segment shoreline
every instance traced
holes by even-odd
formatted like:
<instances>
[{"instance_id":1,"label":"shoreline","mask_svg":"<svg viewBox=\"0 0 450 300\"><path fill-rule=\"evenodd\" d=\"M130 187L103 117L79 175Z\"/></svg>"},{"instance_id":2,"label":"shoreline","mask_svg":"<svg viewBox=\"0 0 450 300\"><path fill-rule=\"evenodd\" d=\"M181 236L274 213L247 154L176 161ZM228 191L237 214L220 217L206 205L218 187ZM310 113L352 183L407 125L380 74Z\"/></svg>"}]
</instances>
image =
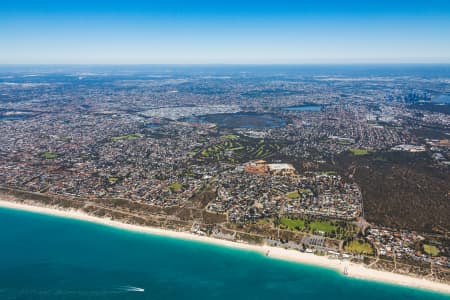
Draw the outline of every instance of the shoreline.
<instances>
[{"instance_id":1,"label":"shoreline","mask_svg":"<svg viewBox=\"0 0 450 300\"><path fill-rule=\"evenodd\" d=\"M348 272L347 277L379 282L433 291L446 294L450 294L450 285L421 278L366 268L364 265L336 259L330 259L326 256L319 256L309 253L304 253L299 251L264 245L262 246L223 240L215 238L197 235L187 232L181 232L165 229L128 224L104 218L95 217L83 212L74 210L66 210L20 203L0 199L0 208L5 208L19 210L48 215L73 219L95 223L125 230L167 237L200 242L257 252L265 256L269 252L268 258L283 260L298 263L323 267L334 270L343 275L345 267Z\"/></svg>"}]
</instances>

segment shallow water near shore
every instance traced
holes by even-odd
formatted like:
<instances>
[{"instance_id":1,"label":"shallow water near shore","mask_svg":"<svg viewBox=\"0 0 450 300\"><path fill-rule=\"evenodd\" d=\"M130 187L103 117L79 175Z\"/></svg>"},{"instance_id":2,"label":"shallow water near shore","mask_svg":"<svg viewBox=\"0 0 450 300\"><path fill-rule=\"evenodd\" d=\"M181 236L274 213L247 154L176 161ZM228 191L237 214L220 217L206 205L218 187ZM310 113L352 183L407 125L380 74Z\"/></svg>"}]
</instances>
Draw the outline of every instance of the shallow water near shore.
<instances>
[{"instance_id":1,"label":"shallow water near shore","mask_svg":"<svg viewBox=\"0 0 450 300\"><path fill-rule=\"evenodd\" d=\"M0 208L0 299L230 299L429 299L450 299L449 295L348 278L332 270L272 259L255 252L218 246L199 242L182 240L127 231L93 223L4 208Z\"/></svg>"}]
</instances>

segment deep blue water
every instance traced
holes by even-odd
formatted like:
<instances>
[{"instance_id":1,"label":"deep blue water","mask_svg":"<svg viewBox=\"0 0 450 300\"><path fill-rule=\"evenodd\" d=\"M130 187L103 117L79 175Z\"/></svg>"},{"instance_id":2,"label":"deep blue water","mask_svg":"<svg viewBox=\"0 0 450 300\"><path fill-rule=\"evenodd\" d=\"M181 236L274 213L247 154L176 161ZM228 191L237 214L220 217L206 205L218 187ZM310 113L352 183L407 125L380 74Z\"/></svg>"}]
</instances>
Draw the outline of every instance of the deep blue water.
<instances>
[{"instance_id":1,"label":"deep blue water","mask_svg":"<svg viewBox=\"0 0 450 300\"><path fill-rule=\"evenodd\" d=\"M145 123L145 128L157 128L161 126L161 124L157 123L147 123L146 125Z\"/></svg>"},{"instance_id":2,"label":"deep blue water","mask_svg":"<svg viewBox=\"0 0 450 300\"><path fill-rule=\"evenodd\" d=\"M112 299L270 299L336 299L363 299L367 300L380 299L410 300L421 299L450 299L449 296L429 292L347 278L330 270L275 260L253 252L238 250L205 244L130 232L91 223L7 209L0 209L0 299ZM145 293L125 291L124 286L144 287Z\"/></svg>"},{"instance_id":3,"label":"deep blue water","mask_svg":"<svg viewBox=\"0 0 450 300\"><path fill-rule=\"evenodd\" d=\"M191 117L184 117L178 120L185 122L196 123L209 123L205 120L200 119L202 118L198 118L193 116Z\"/></svg>"},{"instance_id":4,"label":"deep blue water","mask_svg":"<svg viewBox=\"0 0 450 300\"><path fill-rule=\"evenodd\" d=\"M432 98L432 102L441 103L443 103L450 104L450 95L442 95L440 96L433 99Z\"/></svg>"},{"instance_id":5,"label":"deep blue water","mask_svg":"<svg viewBox=\"0 0 450 300\"><path fill-rule=\"evenodd\" d=\"M239 112L237 113L229 113L211 114L200 116L199 115L199 119L207 122L214 123L218 126L222 128L245 128L249 129L268 128L278 128L286 126L286 121L282 118L270 113L244 112Z\"/></svg>"},{"instance_id":6,"label":"deep blue water","mask_svg":"<svg viewBox=\"0 0 450 300\"><path fill-rule=\"evenodd\" d=\"M322 107L319 105L297 105L299 106L294 106L284 107L281 109L288 111L310 111L317 112L321 111Z\"/></svg>"},{"instance_id":7,"label":"deep blue water","mask_svg":"<svg viewBox=\"0 0 450 300\"><path fill-rule=\"evenodd\" d=\"M0 115L0 121L8 121L23 120L27 118L27 116L19 115L3 116Z\"/></svg>"}]
</instances>

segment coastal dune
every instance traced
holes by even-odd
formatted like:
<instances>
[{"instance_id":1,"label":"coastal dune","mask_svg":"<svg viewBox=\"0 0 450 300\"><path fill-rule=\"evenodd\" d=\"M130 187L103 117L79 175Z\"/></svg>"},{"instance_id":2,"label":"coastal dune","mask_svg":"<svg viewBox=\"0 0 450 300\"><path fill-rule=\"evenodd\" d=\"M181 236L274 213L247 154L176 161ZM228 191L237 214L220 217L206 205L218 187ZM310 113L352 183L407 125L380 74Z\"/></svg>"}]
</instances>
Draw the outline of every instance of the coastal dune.
<instances>
[{"instance_id":1,"label":"coastal dune","mask_svg":"<svg viewBox=\"0 0 450 300\"><path fill-rule=\"evenodd\" d=\"M290 261L299 263L319 266L335 270L342 273L346 270L347 276L366 280L370 280L416 288L425 289L450 294L450 285L421 278L370 269L361 264L352 263L346 260L332 259L325 256L319 256L312 254L299 252L299 251L270 246L260 246L222 240L214 238L192 234L187 232L180 232L157 228L128 224L108 219L91 216L83 212L74 210L62 210L48 207L36 206L20 203L2 200L0 198L0 207L22 210L38 213L81 220L105 225L127 230L174 238L208 243L222 246L248 250L257 252L270 258Z\"/></svg>"}]
</instances>

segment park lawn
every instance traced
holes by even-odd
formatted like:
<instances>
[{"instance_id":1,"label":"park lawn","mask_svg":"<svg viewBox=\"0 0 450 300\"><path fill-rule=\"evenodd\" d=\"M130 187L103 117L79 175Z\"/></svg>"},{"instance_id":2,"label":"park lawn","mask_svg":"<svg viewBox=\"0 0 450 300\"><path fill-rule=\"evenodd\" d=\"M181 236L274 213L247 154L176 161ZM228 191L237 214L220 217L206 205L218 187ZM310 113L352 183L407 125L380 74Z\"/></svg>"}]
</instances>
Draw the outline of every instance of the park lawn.
<instances>
[{"instance_id":1,"label":"park lawn","mask_svg":"<svg viewBox=\"0 0 450 300\"><path fill-rule=\"evenodd\" d=\"M360 156L366 155L369 154L369 151L365 149L350 149L350 151L353 155Z\"/></svg>"},{"instance_id":2,"label":"park lawn","mask_svg":"<svg viewBox=\"0 0 450 300\"><path fill-rule=\"evenodd\" d=\"M236 151L243 150L246 148L242 146L238 146L238 147L227 149L231 151Z\"/></svg>"},{"instance_id":3,"label":"park lawn","mask_svg":"<svg viewBox=\"0 0 450 300\"><path fill-rule=\"evenodd\" d=\"M177 182L172 184L169 187L171 191L180 191L182 187L182 184L181 184Z\"/></svg>"},{"instance_id":4,"label":"park lawn","mask_svg":"<svg viewBox=\"0 0 450 300\"><path fill-rule=\"evenodd\" d=\"M423 251L429 255L433 256L437 256L439 253L439 251L437 247L432 245L425 244L423 245L424 249L425 250Z\"/></svg>"},{"instance_id":5,"label":"park lawn","mask_svg":"<svg viewBox=\"0 0 450 300\"><path fill-rule=\"evenodd\" d=\"M238 137L238 136L234 134L229 134L222 136L227 139L231 139L231 140L239 138Z\"/></svg>"},{"instance_id":6,"label":"park lawn","mask_svg":"<svg viewBox=\"0 0 450 300\"><path fill-rule=\"evenodd\" d=\"M118 180L118 178L116 177L109 177L108 179L109 183L113 184L117 182Z\"/></svg>"},{"instance_id":7,"label":"park lawn","mask_svg":"<svg viewBox=\"0 0 450 300\"><path fill-rule=\"evenodd\" d=\"M309 226L312 231L321 231L327 233L331 233L331 232L336 230L338 228L330 222L328 221L314 221L310 223Z\"/></svg>"},{"instance_id":8,"label":"park lawn","mask_svg":"<svg viewBox=\"0 0 450 300\"><path fill-rule=\"evenodd\" d=\"M58 157L58 154L53 153L49 152L45 152L40 155L40 156L45 159L54 159Z\"/></svg>"},{"instance_id":9,"label":"park lawn","mask_svg":"<svg viewBox=\"0 0 450 300\"><path fill-rule=\"evenodd\" d=\"M280 224L285 226L290 230L303 230L305 227L305 220L301 219L289 219L291 218L282 217L280 220Z\"/></svg>"},{"instance_id":10,"label":"park lawn","mask_svg":"<svg viewBox=\"0 0 450 300\"><path fill-rule=\"evenodd\" d=\"M273 219L271 218L265 218L263 219L259 219L257 222L257 224L264 225L268 225L269 223L269 225L273 223Z\"/></svg>"},{"instance_id":11,"label":"park lawn","mask_svg":"<svg viewBox=\"0 0 450 300\"><path fill-rule=\"evenodd\" d=\"M121 136L112 137L111 140L113 141L128 140L132 140L137 139L143 137L139 134L135 133L134 134L130 134Z\"/></svg>"},{"instance_id":12,"label":"park lawn","mask_svg":"<svg viewBox=\"0 0 450 300\"><path fill-rule=\"evenodd\" d=\"M324 174L329 175L337 175L337 172L335 171L325 171Z\"/></svg>"},{"instance_id":13,"label":"park lawn","mask_svg":"<svg viewBox=\"0 0 450 300\"><path fill-rule=\"evenodd\" d=\"M365 254L369 254L369 255L373 254L373 249L369 243L363 242L356 240L354 240L349 243L349 244L345 246L345 250L352 253Z\"/></svg>"},{"instance_id":14,"label":"park lawn","mask_svg":"<svg viewBox=\"0 0 450 300\"><path fill-rule=\"evenodd\" d=\"M300 198L300 193L299 195L298 191L292 191L294 192L290 192L286 194L287 198L290 199L296 199Z\"/></svg>"}]
</instances>

